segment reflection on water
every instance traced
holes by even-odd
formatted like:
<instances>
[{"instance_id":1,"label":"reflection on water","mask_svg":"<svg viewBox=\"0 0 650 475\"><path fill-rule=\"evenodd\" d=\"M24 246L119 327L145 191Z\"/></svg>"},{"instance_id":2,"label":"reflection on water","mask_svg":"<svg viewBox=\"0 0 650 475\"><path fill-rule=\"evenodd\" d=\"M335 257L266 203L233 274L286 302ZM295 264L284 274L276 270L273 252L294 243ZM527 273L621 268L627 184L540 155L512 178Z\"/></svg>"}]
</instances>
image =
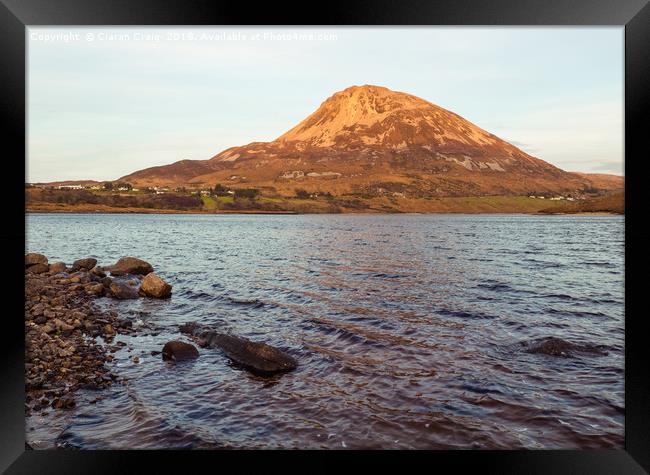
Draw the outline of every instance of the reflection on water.
<instances>
[{"instance_id":1,"label":"reflection on water","mask_svg":"<svg viewBox=\"0 0 650 475\"><path fill-rule=\"evenodd\" d=\"M623 296L623 217L379 215L278 216L100 215L28 215L28 249L68 263L88 255L107 265L128 254L150 261L158 274L174 285L172 300L100 301L143 327L144 336L118 338L129 344L115 354L115 370L130 381L103 394L103 400L90 403L98 394L82 393L76 409L41 420L39 415L27 419L28 437L39 448L55 437L57 446L87 448L208 448L212 447L295 448L578 448L623 447L623 367L624 345ZM224 331L281 347L301 363L296 371L271 379L259 378L234 367L216 350L200 349L200 359L182 364L168 364L150 352L179 337L178 324L196 320ZM524 352L519 342L552 336L574 343L603 345L608 355L579 354L566 358Z\"/></svg>"}]
</instances>

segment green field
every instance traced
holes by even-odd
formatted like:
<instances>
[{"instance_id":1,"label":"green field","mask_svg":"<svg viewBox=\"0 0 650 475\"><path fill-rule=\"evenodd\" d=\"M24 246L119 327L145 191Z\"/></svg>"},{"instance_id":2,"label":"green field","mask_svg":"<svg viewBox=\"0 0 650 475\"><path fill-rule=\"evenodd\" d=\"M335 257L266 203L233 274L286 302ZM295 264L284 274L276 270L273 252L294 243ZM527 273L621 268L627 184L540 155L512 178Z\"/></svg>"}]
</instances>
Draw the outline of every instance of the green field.
<instances>
[{"instance_id":1,"label":"green field","mask_svg":"<svg viewBox=\"0 0 650 475\"><path fill-rule=\"evenodd\" d=\"M225 203L232 203L235 199L231 196L218 196L202 195L201 198L203 202L203 209L207 211L215 211L221 208L220 204L221 205Z\"/></svg>"},{"instance_id":2,"label":"green field","mask_svg":"<svg viewBox=\"0 0 650 475\"><path fill-rule=\"evenodd\" d=\"M211 211L217 209L217 205L213 197L206 195L202 195L201 197L203 204L203 209Z\"/></svg>"}]
</instances>

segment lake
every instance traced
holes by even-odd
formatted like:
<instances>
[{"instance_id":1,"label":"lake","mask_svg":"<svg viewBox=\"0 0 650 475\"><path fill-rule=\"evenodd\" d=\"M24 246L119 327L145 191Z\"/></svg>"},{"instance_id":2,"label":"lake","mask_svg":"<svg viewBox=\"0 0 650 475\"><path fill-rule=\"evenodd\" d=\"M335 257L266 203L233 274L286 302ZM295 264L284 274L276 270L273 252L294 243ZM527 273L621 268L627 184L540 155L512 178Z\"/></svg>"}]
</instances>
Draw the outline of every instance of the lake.
<instances>
[{"instance_id":1,"label":"lake","mask_svg":"<svg viewBox=\"0 0 650 475\"><path fill-rule=\"evenodd\" d=\"M104 399L92 405L83 402L97 397L96 391L78 392L76 409L27 418L27 438L35 448L68 447L91 449L144 448L339 448L454 449L483 448L624 448L624 217L616 216L457 215L216 215L28 214L26 250L46 254L51 262L95 256L101 265L112 265L120 256L135 256L150 262L157 273L173 286L172 299L119 301L101 297L96 303L132 320L142 331L140 336L117 336L128 345L114 354L113 369L128 382L104 391ZM296 371L270 378L255 376L232 365L218 350L204 348L196 361L172 364L150 354L172 339L184 339L177 326L192 320L222 331L280 347L299 360ZM559 356L524 351L531 342L553 336L574 344L596 345L607 354L581 353Z\"/></svg>"}]
</instances>

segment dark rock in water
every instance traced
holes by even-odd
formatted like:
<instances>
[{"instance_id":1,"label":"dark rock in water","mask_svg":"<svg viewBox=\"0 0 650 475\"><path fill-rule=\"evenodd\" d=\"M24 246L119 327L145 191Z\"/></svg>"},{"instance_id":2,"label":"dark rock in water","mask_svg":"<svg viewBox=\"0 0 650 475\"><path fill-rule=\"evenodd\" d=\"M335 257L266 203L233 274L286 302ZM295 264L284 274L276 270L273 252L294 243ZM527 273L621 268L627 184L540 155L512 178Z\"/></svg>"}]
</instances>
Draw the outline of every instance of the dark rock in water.
<instances>
[{"instance_id":1,"label":"dark rock in water","mask_svg":"<svg viewBox=\"0 0 650 475\"><path fill-rule=\"evenodd\" d=\"M93 258L85 258L74 261L72 267L72 271L85 270L91 270L96 266L97 260Z\"/></svg>"},{"instance_id":2,"label":"dark rock in water","mask_svg":"<svg viewBox=\"0 0 650 475\"><path fill-rule=\"evenodd\" d=\"M109 287L111 294L114 298L121 299L137 299L139 296L138 290L135 286L129 285L124 282L113 281Z\"/></svg>"},{"instance_id":3,"label":"dark rock in water","mask_svg":"<svg viewBox=\"0 0 650 475\"><path fill-rule=\"evenodd\" d=\"M121 257L116 264L106 269L112 274L116 276L128 274L137 274L146 275L153 272L153 267L146 261L133 257Z\"/></svg>"},{"instance_id":4,"label":"dark rock in water","mask_svg":"<svg viewBox=\"0 0 650 475\"><path fill-rule=\"evenodd\" d=\"M164 345L162 352L162 360L168 360L179 361L199 358L199 354L197 349L191 344L180 341L170 341Z\"/></svg>"},{"instance_id":5,"label":"dark rock in water","mask_svg":"<svg viewBox=\"0 0 650 475\"><path fill-rule=\"evenodd\" d=\"M25 267L29 267L38 264L43 264L47 265L48 261L47 257L41 254L37 253L29 253L25 255Z\"/></svg>"},{"instance_id":6,"label":"dark rock in water","mask_svg":"<svg viewBox=\"0 0 650 475\"><path fill-rule=\"evenodd\" d=\"M192 335L200 341L201 345L222 350L226 356L236 363L252 372L265 375L290 371L297 367L297 361L291 356L276 348L263 343L255 342L243 338L212 331L193 322L180 326L180 331Z\"/></svg>"},{"instance_id":7,"label":"dark rock in water","mask_svg":"<svg viewBox=\"0 0 650 475\"><path fill-rule=\"evenodd\" d=\"M40 274L45 273L49 271L49 267L47 264L37 263L26 268L25 272L29 274Z\"/></svg>"},{"instance_id":8,"label":"dark rock in water","mask_svg":"<svg viewBox=\"0 0 650 475\"><path fill-rule=\"evenodd\" d=\"M151 273L146 275L140 286L140 293L149 297L158 298L167 298L171 296L172 286L167 283L161 278L154 273Z\"/></svg>"},{"instance_id":9,"label":"dark rock in water","mask_svg":"<svg viewBox=\"0 0 650 475\"><path fill-rule=\"evenodd\" d=\"M61 262L57 262L52 264L49 266L49 272L54 275L59 273L66 272L67 268L65 263Z\"/></svg>"},{"instance_id":10,"label":"dark rock in water","mask_svg":"<svg viewBox=\"0 0 650 475\"><path fill-rule=\"evenodd\" d=\"M521 342L521 345L526 347L527 353L542 354L559 357L570 357L577 353L584 353L602 356L609 354L599 346L588 344L580 344L572 343L556 337L547 337L529 342Z\"/></svg>"}]
</instances>

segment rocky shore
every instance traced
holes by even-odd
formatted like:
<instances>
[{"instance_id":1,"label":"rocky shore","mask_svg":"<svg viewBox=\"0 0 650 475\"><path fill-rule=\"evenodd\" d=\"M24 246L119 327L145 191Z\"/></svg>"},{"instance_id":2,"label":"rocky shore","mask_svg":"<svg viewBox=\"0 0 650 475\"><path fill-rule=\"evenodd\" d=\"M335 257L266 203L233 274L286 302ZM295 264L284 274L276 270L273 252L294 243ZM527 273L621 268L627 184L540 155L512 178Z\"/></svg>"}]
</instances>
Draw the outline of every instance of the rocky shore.
<instances>
[{"instance_id":1,"label":"rocky shore","mask_svg":"<svg viewBox=\"0 0 650 475\"><path fill-rule=\"evenodd\" d=\"M139 330L133 327L131 320L113 311L102 310L94 301L100 297L120 300L144 298L166 299L171 296L172 286L155 274L151 264L135 257L123 257L109 267L100 267L95 258L84 258L74 261L71 265L61 262L50 263L43 254L31 253L25 256L25 360L26 414L42 413L49 408L60 410L76 407L75 392L79 389L104 389L121 380L109 368L113 353L126 344L120 341L113 343L117 334L137 335ZM269 375L290 371L297 367L297 363L289 354L263 343L217 332L210 328L194 323L179 326L179 331L203 348L218 350L239 367L258 374ZM199 353L196 347L186 342L174 340L165 344L161 352L155 351L151 354L161 354L164 361L173 362L199 358ZM98 401L103 397L99 394L91 403ZM132 361L137 364L139 359L135 356Z\"/></svg>"},{"instance_id":2,"label":"rocky shore","mask_svg":"<svg viewBox=\"0 0 650 475\"><path fill-rule=\"evenodd\" d=\"M76 404L74 394L77 389L102 389L111 385L119 379L106 365L113 359L111 354L121 345L112 345L114 338L117 334L134 334L131 320L119 318L117 312L100 310L93 300L102 297L125 299L145 297L164 298L171 296L171 286L155 274L150 264L137 258L127 257L121 259L113 266L101 268L94 258L79 259L69 266L62 262L49 263L47 257L41 254L31 253L25 256L25 379L26 396L25 407L26 414L42 411L49 407L56 409L73 408Z\"/></svg>"}]
</instances>

